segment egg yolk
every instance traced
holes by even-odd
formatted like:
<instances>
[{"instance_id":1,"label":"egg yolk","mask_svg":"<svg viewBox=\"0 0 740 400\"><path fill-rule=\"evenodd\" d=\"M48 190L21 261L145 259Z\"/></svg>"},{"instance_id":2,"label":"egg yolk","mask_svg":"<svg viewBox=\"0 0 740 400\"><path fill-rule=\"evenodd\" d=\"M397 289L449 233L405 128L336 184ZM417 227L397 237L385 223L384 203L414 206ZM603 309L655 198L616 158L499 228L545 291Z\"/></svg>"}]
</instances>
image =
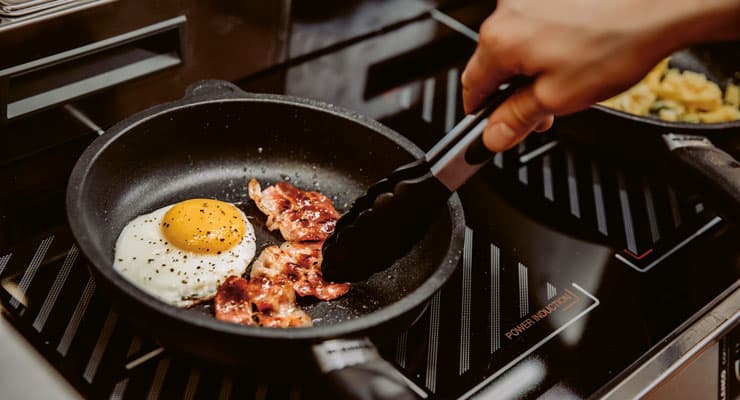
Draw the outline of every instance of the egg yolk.
<instances>
[{"instance_id":1,"label":"egg yolk","mask_svg":"<svg viewBox=\"0 0 740 400\"><path fill-rule=\"evenodd\" d=\"M178 203L165 213L161 226L165 238L172 244L180 249L196 253L218 254L231 248L242 240L246 227L242 213L232 204L210 199L191 199Z\"/></svg>"}]
</instances>

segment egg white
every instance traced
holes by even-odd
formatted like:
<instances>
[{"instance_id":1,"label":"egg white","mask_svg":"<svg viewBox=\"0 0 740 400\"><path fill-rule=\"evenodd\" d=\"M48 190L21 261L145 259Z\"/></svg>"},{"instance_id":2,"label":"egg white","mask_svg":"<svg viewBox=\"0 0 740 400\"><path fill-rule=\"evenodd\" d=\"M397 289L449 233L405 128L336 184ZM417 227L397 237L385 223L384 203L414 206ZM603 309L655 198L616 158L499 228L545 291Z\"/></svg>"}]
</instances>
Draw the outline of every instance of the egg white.
<instances>
[{"instance_id":1,"label":"egg white","mask_svg":"<svg viewBox=\"0 0 740 400\"><path fill-rule=\"evenodd\" d=\"M246 226L243 237L240 242L230 249L219 254L199 254L180 249L169 243L164 236L160 225L166 212L175 205L169 205L134 219L125 226L117 240L114 253L114 269L135 285L147 293L167 303L181 307L186 307L211 298L215 295L219 284L231 275L243 275L255 255L256 243L254 229L242 211L242 216Z\"/></svg>"}]
</instances>

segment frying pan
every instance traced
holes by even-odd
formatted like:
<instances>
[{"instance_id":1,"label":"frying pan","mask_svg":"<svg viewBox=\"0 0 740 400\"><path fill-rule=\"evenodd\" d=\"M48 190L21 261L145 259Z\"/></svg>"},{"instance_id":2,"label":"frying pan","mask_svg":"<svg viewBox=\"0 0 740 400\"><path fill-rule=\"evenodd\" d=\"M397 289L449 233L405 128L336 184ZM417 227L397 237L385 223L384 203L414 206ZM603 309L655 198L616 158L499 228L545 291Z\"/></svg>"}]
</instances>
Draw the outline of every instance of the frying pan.
<instances>
[{"instance_id":1,"label":"frying pan","mask_svg":"<svg viewBox=\"0 0 740 400\"><path fill-rule=\"evenodd\" d=\"M67 214L72 233L88 261L97 285L109 296L121 314L172 351L227 365L249 365L256 368L302 366L314 358L322 371L329 372L342 391L356 398L397 398L410 395L399 373L378 356L369 339L391 338L410 325L424 310L428 300L456 270L463 243L464 219L460 199L453 194L442 214L420 243L388 269L353 285L348 295L333 301L300 303L314 320L313 327L282 329L245 326L217 321L205 306L185 310L160 302L131 284L112 269L115 241L125 224L136 216L188 198L209 197L236 203L247 214L255 228L258 249L283 241L279 233L268 231L264 225L265 218L247 198L246 182L254 176L264 185L287 180L297 186L323 192L341 211L377 180L389 174L394 168L424 155L421 150L395 132L363 116L314 101L282 96L246 93L228 82L204 81L191 86L183 99L146 110L115 125L86 149L72 171L67 192Z\"/></svg>"},{"instance_id":2,"label":"frying pan","mask_svg":"<svg viewBox=\"0 0 740 400\"><path fill-rule=\"evenodd\" d=\"M740 166L731 153L740 151L740 120L721 123L689 123L664 121L657 118L639 116L619 111L600 105L596 105L584 111L558 119L559 133L578 144L603 155L633 162L640 160L661 161L670 168L670 175L681 184L688 184L697 187L720 214L736 223L740 223ZM701 72L724 89L728 83L733 81L740 70L740 56L736 49L740 42L731 42L696 47L673 54L670 63L671 68Z\"/></svg>"}]
</instances>

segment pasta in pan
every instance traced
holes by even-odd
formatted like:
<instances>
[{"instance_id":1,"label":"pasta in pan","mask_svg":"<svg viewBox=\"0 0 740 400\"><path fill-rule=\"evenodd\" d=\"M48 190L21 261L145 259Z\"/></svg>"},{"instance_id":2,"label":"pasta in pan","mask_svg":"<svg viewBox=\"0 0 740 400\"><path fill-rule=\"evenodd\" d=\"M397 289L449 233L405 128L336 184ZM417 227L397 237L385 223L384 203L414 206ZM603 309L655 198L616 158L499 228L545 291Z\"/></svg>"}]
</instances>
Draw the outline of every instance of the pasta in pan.
<instances>
[{"instance_id":1,"label":"pasta in pan","mask_svg":"<svg viewBox=\"0 0 740 400\"><path fill-rule=\"evenodd\" d=\"M691 71L681 71L668 67L669 58L666 58L656 66L637 84L622 93L599 104L622 111L642 116L652 115L667 121L702 123L714 123L731 121L740 119L740 87L734 84L728 84L724 94L717 84L707 79L703 74Z\"/></svg>"}]
</instances>

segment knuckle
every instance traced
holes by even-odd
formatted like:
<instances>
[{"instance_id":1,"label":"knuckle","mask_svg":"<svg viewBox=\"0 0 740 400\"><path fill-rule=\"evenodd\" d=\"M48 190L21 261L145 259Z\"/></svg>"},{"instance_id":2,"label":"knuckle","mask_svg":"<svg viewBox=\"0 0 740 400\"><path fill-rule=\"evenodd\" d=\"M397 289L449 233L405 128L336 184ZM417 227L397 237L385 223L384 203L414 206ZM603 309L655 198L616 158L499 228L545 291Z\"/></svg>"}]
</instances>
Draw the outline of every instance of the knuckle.
<instances>
[{"instance_id":1,"label":"knuckle","mask_svg":"<svg viewBox=\"0 0 740 400\"><path fill-rule=\"evenodd\" d=\"M530 124L531 126L530 120L533 118L529 114L526 107L524 105L522 96L518 96L511 99L510 102L508 111L509 117L509 123L514 129L519 130L526 129Z\"/></svg>"},{"instance_id":2,"label":"knuckle","mask_svg":"<svg viewBox=\"0 0 740 400\"><path fill-rule=\"evenodd\" d=\"M545 113L552 114L564 108L568 101L567 95L568 96L567 92L561 90L559 91L551 85L536 85L534 89L533 97L537 107Z\"/></svg>"},{"instance_id":3,"label":"knuckle","mask_svg":"<svg viewBox=\"0 0 740 400\"><path fill-rule=\"evenodd\" d=\"M488 34L493 31L495 31L495 27L497 23L495 21L494 14L492 14L484 20L480 27L479 31L480 35L480 39L481 39Z\"/></svg>"},{"instance_id":4,"label":"knuckle","mask_svg":"<svg viewBox=\"0 0 740 400\"><path fill-rule=\"evenodd\" d=\"M513 102L511 108L510 107L511 112L512 122L520 129L528 127L531 123L532 116L528 114L526 109L522 105L522 100Z\"/></svg>"},{"instance_id":5,"label":"knuckle","mask_svg":"<svg viewBox=\"0 0 740 400\"><path fill-rule=\"evenodd\" d=\"M483 25L480 31L479 36L479 45L485 48L491 49L494 48L498 48L501 43L501 36L500 34L493 24L488 22L488 19Z\"/></svg>"},{"instance_id":6,"label":"knuckle","mask_svg":"<svg viewBox=\"0 0 740 400\"><path fill-rule=\"evenodd\" d=\"M516 126L519 131L532 130L546 118L550 113L546 105L535 95L533 90L530 88L521 92L510 99L508 110L509 119L511 124Z\"/></svg>"},{"instance_id":7,"label":"knuckle","mask_svg":"<svg viewBox=\"0 0 740 400\"><path fill-rule=\"evenodd\" d=\"M503 50L509 50L512 46L512 40L514 37L511 29L505 29L506 21L495 18L493 16L486 19L481 26L479 33L479 46L490 50L488 51L498 53Z\"/></svg>"}]
</instances>

